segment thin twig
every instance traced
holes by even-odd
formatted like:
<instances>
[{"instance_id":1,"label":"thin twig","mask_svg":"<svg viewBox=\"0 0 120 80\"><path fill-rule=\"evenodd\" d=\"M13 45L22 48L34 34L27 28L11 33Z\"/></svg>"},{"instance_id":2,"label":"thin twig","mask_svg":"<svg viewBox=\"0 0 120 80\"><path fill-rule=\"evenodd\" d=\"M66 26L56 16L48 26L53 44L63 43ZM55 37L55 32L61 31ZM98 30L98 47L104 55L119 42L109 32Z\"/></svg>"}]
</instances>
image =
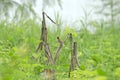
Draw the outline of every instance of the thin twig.
<instances>
[{"instance_id":1,"label":"thin twig","mask_svg":"<svg viewBox=\"0 0 120 80\"><path fill-rule=\"evenodd\" d=\"M48 18L52 21L50 22L54 22L52 23L56 24L45 12L44 13L47 17Z\"/></svg>"}]
</instances>

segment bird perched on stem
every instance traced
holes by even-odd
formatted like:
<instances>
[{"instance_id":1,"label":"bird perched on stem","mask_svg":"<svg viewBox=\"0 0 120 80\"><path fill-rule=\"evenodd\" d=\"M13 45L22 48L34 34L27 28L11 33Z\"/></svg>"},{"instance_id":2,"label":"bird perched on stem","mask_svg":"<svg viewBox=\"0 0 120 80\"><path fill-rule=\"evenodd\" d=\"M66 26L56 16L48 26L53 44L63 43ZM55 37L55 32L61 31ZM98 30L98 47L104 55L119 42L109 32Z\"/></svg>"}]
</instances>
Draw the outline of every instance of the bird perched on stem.
<instances>
[{"instance_id":1,"label":"bird perched on stem","mask_svg":"<svg viewBox=\"0 0 120 80\"><path fill-rule=\"evenodd\" d=\"M57 38L58 42L62 45L65 43L58 37Z\"/></svg>"}]
</instances>

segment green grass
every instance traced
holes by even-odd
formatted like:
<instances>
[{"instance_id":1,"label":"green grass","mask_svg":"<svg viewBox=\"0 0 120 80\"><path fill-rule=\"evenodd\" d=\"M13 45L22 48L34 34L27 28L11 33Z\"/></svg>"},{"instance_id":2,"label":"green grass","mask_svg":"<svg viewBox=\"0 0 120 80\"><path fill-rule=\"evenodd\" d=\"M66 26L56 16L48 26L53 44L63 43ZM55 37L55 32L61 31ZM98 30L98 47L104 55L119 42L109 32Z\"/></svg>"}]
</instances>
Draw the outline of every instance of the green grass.
<instances>
[{"instance_id":1,"label":"green grass","mask_svg":"<svg viewBox=\"0 0 120 80\"><path fill-rule=\"evenodd\" d=\"M66 30L60 33L57 33L61 31L50 32L50 30L49 29L48 36L48 42L50 46L52 54L53 53L54 53L58 45L56 37L59 36L63 39L64 39L66 33L69 32L73 33L74 42L75 41L77 41L78 45L78 56L80 64L80 68L76 68L75 71L71 72L71 77L70 79L68 78L68 74L70 62L70 57L69 40L66 41L60 55L59 56L57 60L57 62L55 66L51 66L56 70L56 80L105 80L119 80L120 78L120 32L120 28L118 28L114 30L111 28L105 28L102 30L98 29L96 33L94 34L90 34L90 33L83 30L76 32L72 29L66 28ZM40 73L42 72L44 68L50 68L44 64L46 59L44 56L44 51L42 51L37 54L35 52L39 42L40 34L40 27L42 26L37 24L33 21L31 20L25 23L20 23L17 25L14 24L4 25L4 21L0 23L0 80L41 80L43 79Z\"/></svg>"}]
</instances>

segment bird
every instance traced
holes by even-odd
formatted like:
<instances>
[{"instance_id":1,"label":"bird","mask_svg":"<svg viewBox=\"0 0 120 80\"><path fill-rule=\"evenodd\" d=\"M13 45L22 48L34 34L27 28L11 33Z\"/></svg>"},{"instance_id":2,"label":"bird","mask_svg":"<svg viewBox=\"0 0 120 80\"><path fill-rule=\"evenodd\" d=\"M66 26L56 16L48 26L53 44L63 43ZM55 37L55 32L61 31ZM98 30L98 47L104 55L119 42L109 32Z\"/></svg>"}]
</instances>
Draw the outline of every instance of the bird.
<instances>
[{"instance_id":1,"label":"bird","mask_svg":"<svg viewBox=\"0 0 120 80\"><path fill-rule=\"evenodd\" d=\"M58 42L62 45L65 43L58 37L57 38Z\"/></svg>"}]
</instances>

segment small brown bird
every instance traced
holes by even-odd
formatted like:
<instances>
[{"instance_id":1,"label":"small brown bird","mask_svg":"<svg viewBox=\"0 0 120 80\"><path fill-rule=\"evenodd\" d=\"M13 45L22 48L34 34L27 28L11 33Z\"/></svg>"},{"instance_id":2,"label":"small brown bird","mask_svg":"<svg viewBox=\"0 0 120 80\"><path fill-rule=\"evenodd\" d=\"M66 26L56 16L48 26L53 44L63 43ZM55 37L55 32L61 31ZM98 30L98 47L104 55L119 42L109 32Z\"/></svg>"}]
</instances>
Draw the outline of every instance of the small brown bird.
<instances>
[{"instance_id":1,"label":"small brown bird","mask_svg":"<svg viewBox=\"0 0 120 80\"><path fill-rule=\"evenodd\" d=\"M57 38L58 42L62 45L65 43L58 37Z\"/></svg>"}]
</instances>

